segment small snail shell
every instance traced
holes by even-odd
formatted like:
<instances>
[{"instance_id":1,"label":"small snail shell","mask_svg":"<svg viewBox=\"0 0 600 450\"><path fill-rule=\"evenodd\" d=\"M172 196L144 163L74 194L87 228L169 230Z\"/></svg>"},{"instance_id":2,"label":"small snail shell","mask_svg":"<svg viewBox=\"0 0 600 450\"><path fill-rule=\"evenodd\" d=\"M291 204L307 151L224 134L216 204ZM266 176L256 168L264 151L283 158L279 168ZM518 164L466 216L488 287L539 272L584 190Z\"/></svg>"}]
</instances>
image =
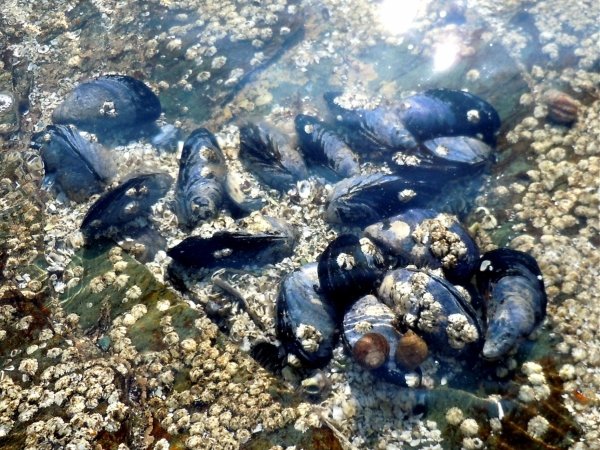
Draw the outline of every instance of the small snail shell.
<instances>
[{"instance_id":1,"label":"small snail shell","mask_svg":"<svg viewBox=\"0 0 600 450\"><path fill-rule=\"evenodd\" d=\"M361 366L367 369L375 369L383 365L386 361L389 355L390 349L389 345L385 337L378 333L365 333L355 344L352 350L353 357Z\"/></svg>"},{"instance_id":2,"label":"small snail shell","mask_svg":"<svg viewBox=\"0 0 600 450\"><path fill-rule=\"evenodd\" d=\"M395 356L396 362L404 368L410 370L416 369L428 356L428 347L426 342L419 336L411 330L408 330L399 340Z\"/></svg>"},{"instance_id":3,"label":"small snail shell","mask_svg":"<svg viewBox=\"0 0 600 450\"><path fill-rule=\"evenodd\" d=\"M555 122L562 124L570 124L576 121L580 104L579 102L564 92L554 89L550 89L544 93L543 98L544 102L547 104L548 110L548 117Z\"/></svg>"}]
</instances>

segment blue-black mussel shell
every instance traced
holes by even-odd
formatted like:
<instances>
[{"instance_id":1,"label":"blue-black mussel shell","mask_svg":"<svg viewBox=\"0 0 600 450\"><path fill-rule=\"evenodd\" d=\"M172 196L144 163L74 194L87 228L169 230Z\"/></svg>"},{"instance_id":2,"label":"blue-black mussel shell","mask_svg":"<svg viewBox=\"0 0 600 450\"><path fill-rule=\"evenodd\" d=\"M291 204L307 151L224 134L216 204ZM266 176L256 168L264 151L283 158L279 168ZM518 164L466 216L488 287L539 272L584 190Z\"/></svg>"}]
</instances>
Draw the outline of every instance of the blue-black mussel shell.
<instances>
[{"instance_id":1,"label":"blue-black mussel shell","mask_svg":"<svg viewBox=\"0 0 600 450\"><path fill-rule=\"evenodd\" d=\"M360 226L368 225L399 213L410 208L430 206L445 185L445 180L440 180L435 177L424 177L422 172L414 172L409 168L401 174L387 174L379 173L368 175L362 175L342 180L335 185L328 198L326 217L329 222Z\"/></svg>"},{"instance_id":2,"label":"blue-black mussel shell","mask_svg":"<svg viewBox=\"0 0 600 450\"><path fill-rule=\"evenodd\" d=\"M341 106L336 99L341 94L337 92L326 93L324 97L328 106L340 124L345 127L351 140L350 146L365 152L382 152L414 148L418 142L445 136L470 136L480 139L493 146L500 127L500 120L496 111L488 102L468 92L446 89L433 89L406 98L390 105L382 105L372 109L348 109Z\"/></svg>"},{"instance_id":3,"label":"blue-black mussel shell","mask_svg":"<svg viewBox=\"0 0 600 450\"><path fill-rule=\"evenodd\" d=\"M273 188L284 191L292 187L299 180L307 178L308 174L305 164L301 155L296 149L292 147L288 139L276 129L264 123L256 124L250 123L240 127L240 147L239 156L244 166L263 182Z\"/></svg>"},{"instance_id":4,"label":"blue-black mussel shell","mask_svg":"<svg viewBox=\"0 0 600 450\"><path fill-rule=\"evenodd\" d=\"M350 147L361 154L368 154L373 157L384 155L391 150L397 150L413 148L418 144L415 138L403 124L395 109L388 106L382 106L372 109L348 109L340 105L337 99L342 92L329 92L324 94L324 98L329 108L335 116L338 123L344 128Z\"/></svg>"},{"instance_id":5,"label":"blue-black mussel shell","mask_svg":"<svg viewBox=\"0 0 600 450\"><path fill-rule=\"evenodd\" d=\"M365 228L364 235L376 244L381 251L396 267L414 265L420 268L436 269L441 268L447 279L454 283L467 283L472 276L479 262L480 253L476 244L467 231L454 216L429 209L413 208Z\"/></svg>"},{"instance_id":6,"label":"blue-black mussel shell","mask_svg":"<svg viewBox=\"0 0 600 450\"><path fill-rule=\"evenodd\" d=\"M204 268L249 268L274 263L292 254L297 239L297 235L294 229L288 225L278 220L270 218L265 218L271 226L270 230L264 232L234 231L225 230L216 232L210 237L191 236L185 239L177 245L168 250L167 254L173 259L173 270L186 271Z\"/></svg>"},{"instance_id":7,"label":"blue-black mussel shell","mask_svg":"<svg viewBox=\"0 0 600 450\"><path fill-rule=\"evenodd\" d=\"M82 222L81 229L86 239L91 240L100 237L113 237L120 238L127 235L128 230L141 228L149 226L147 220L151 213L151 206L165 195L172 183L172 178L164 173L150 173L133 177L125 181L115 188L101 196L90 208Z\"/></svg>"},{"instance_id":8,"label":"blue-black mussel shell","mask_svg":"<svg viewBox=\"0 0 600 450\"><path fill-rule=\"evenodd\" d=\"M498 113L491 104L471 93L459 90L443 89L432 89L405 99L397 106L399 115L405 127L420 141L446 136L469 136L479 138L491 146L495 145L496 139L501 123Z\"/></svg>"},{"instance_id":9,"label":"blue-black mussel shell","mask_svg":"<svg viewBox=\"0 0 600 450\"><path fill-rule=\"evenodd\" d=\"M277 337L282 343L287 352L296 355L305 367L322 367L330 361L338 336L337 325L338 315L333 306L322 294L319 287L319 280L316 263L311 263L285 276L281 283L276 304L276 321ZM318 332L320 338L311 343L310 334L311 329ZM302 327L310 327L305 337L298 328Z\"/></svg>"},{"instance_id":10,"label":"blue-black mussel shell","mask_svg":"<svg viewBox=\"0 0 600 450\"><path fill-rule=\"evenodd\" d=\"M75 127L60 125L55 126L49 126L43 131L37 134L32 142L32 146L39 148L44 165L45 173L45 183L53 185L70 199L79 202L87 200L91 195L101 192L104 188L111 175L110 163L99 146L83 138Z\"/></svg>"},{"instance_id":11,"label":"blue-black mussel shell","mask_svg":"<svg viewBox=\"0 0 600 450\"><path fill-rule=\"evenodd\" d=\"M474 177L489 168L493 158L493 148L481 140L467 136L449 136L426 140L413 149L399 151L391 155L390 165L392 169L401 173L408 167L413 168L419 168L429 173L431 177L439 177L448 181L461 177Z\"/></svg>"},{"instance_id":12,"label":"blue-black mussel shell","mask_svg":"<svg viewBox=\"0 0 600 450\"><path fill-rule=\"evenodd\" d=\"M327 298L342 312L361 296L371 292L385 270L384 261L378 249L367 238L360 239L356 236L351 234L342 234L331 242L319 257L318 264L318 274L322 293Z\"/></svg>"},{"instance_id":13,"label":"blue-black mussel shell","mask_svg":"<svg viewBox=\"0 0 600 450\"><path fill-rule=\"evenodd\" d=\"M226 172L225 160L222 152L214 136L207 129L201 128L192 132L185 142L183 148L175 191L176 206L175 210L181 226L186 229L192 229L200 222L216 216L224 200L224 184Z\"/></svg>"},{"instance_id":14,"label":"blue-black mussel shell","mask_svg":"<svg viewBox=\"0 0 600 450\"><path fill-rule=\"evenodd\" d=\"M378 289L378 298L392 308L398 319L398 326L410 329L423 338L434 353L443 356L459 356L463 358L474 358L479 354L483 335L477 314L465 296L446 280L426 271L409 268L399 268L387 273Z\"/></svg>"},{"instance_id":15,"label":"blue-black mussel shell","mask_svg":"<svg viewBox=\"0 0 600 450\"><path fill-rule=\"evenodd\" d=\"M307 160L311 161L316 164L324 165L330 169L338 176L344 178L354 176L360 174L360 168L358 157L335 131L332 127L314 117L307 115L301 114L296 116L295 121L296 130L299 140L300 147Z\"/></svg>"},{"instance_id":16,"label":"blue-black mussel shell","mask_svg":"<svg viewBox=\"0 0 600 450\"><path fill-rule=\"evenodd\" d=\"M389 356L383 365L371 371L387 381L406 387L406 371L396 363L394 358L401 335L396 327L396 317L391 308L381 302L374 295L367 295L362 297L353 304L344 317L342 325L344 343L348 349L352 353L359 339L367 333L376 333L383 336L389 347Z\"/></svg>"},{"instance_id":17,"label":"blue-black mussel shell","mask_svg":"<svg viewBox=\"0 0 600 450\"><path fill-rule=\"evenodd\" d=\"M537 263L533 257L523 252L505 248L501 248L486 253L481 257L479 269L476 274L477 286L484 298L484 303L487 326L484 347L482 353L486 359L497 359L516 349L522 341L530 335L543 321L546 315L547 299L541 272Z\"/></svg>"},{"instance_id":18,"label":"blue-black mussel shell","mask_svg":"<svg viewBox=\"0 0 600 450\"><path fill-rule=\"evenodd\" d=\"M126 75L105 75L80 83L54 111L52 117L53 122L59 124L74 124L84 130L91 131L137 127L154 121L159 118L161 111L160 101L150 88L141 81Z\"/></svg>"}]
</instances>

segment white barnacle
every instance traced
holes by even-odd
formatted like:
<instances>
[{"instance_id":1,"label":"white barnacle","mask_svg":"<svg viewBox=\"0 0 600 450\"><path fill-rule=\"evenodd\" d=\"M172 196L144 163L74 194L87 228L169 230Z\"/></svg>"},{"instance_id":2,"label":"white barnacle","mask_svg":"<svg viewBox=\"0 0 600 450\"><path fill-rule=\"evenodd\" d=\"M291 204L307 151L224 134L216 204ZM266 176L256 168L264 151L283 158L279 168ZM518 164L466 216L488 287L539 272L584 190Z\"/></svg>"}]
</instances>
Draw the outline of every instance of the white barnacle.
<instances>
[{"instance_id":1,"label":"white barnacle","mask_svg":"<svg viewBox=\"0 0 600 450\"><path fill-rule=\"evenodd\" d=\"M434 152L438 155L443 157L448 155L449 151L448 147L440 144L435 147Z\"/></svg>"},{"instance_id":2,"label":"white barnacle","mask_svg":"<svg viewBox=\"0 0 600 450\"><path fill-rule=\"evenodd\" d=\"M549 427L549 421L542 416L538 415L530 419L527 426L527 431L529 435L535 438L542 438L547 431Z\"/></svg>"},{"instance_id":3,"label":"white barnacle","mask_svg":"<svg viewBox=\"0 0 600 450\"><path fill-rule=\"evenodd\" d=\"M141 297L142 293L141 289L136 285L133 285L131 288L126 291L125 295L128 299L133 300L137 299Z\"/></svg>"},{"instance_id":4,"label":"white barnacle","mask_svg":"<svg viewBox=\"0 0 600 450\"><path fill-rule=\"evenodd\" d=\"M471 123L478 123L480 120L480 115L479 111L475 109L470 109L472 110L467 111L467 120Z\"/></svg>"},{"instance_id":5,"label":"white barnacle","mask_svg":"<svg viewBox=\"0 0 600 450\"><path fill-rule=\"evenodd\" d=\"M157 301L156 306L157 310L161 311L165 311L169 309L171 304L170 305L170 301L166 299L162 299L162 300Z\"/></svg>"},{"instance_id":6,"label":"white barnacle","mask_svg":"<svg viewBox=\"0 0 600 450\"><path fill-rule=\"evenodd\" d=\"M366 321L358 321L354 326L354 328L357 332L362 333L367 333L371 331L373 326L370 322Z\"/></svg>"},{"instance_id":7,"label":"white barnacle","mask_svg":"<svg viewBox=\"0 0 600 450\"><path fill-rule=\"evenodd\" d=\"M118 114L117 110L116 110L114 102L110 101L105 101L101 106L99 112L99 114L104 116L111 117L116 117Z\"/></svg>"},{"instance_id":8,"label":"white barnacle","mask_svg":"<svg viewBox=\"0 0 600 450\"><path fill-rule=\"evenodd\" d=\"M483 260L480 265L480 269L479 267L480 272L492 271L494 269L490 260Z\"/></svg>"},{"instance_id":9,"label":"white barnacle","mask_svg":"<svg viewBox=\"0 0 600 450\"><path fill-rule=\"evenodd\" d=\"M38 368L38 362L36 359L30 358L26 358L28 359L23 359L20 364L18 370L29 375L33 375L37 372Z\"/></svg>"},{"instance_id":10,"label":"white barnacle","mask_svg":"<svg viewBox=\"0 0 600 450\"><path fill-rule=\"evenodd\" d=\"M479 338L479 335L476 327L470 323L466 316L462 314L451 314L448 318L448 324L446 328L446 332L448 336L448 341L450 346L455 349L462 349L466 344L474 342Z\"/></svg>"},{"instance_id":11,"label":"white barnacle","mask_svg":"<svg viewBox=\"0 0 600 450\"><path fill-rule=\"evenodd\" d=\"M223 67L226 63L227 59L225 56L219 56L215 58L212 61L211 65L212 69L219 69Z\"/></svg>"},{"instance_id":12,"label":"white barnacle","mask_svg":"<svg viewBox=\"0 0 600 450\"><path fill-rule=\"evenodd\" d=\"M417 194L413 189L404 189L398 193L398 199L402 202L407 202L413 199Z\"/></svg>"},{"instance_id":13,"label":"white barnacle","mask_svg":"<svg viewBox=\"0 0 600 450\"><path fill-rule=\"evenodd\" d=\"M129 203L124 207L124 212L129 215L131 215L136 214L139 210L139 204L137 201L133 201Z\"/></svg>"},{"instance_id":14,"label":"white barnacle","mask_svg":"<svg viewBox=\"0 0 600 450\"><path fill-rule=\"evenodd\" d=\"M296 336L300 341L301 345L305 351L310 352L314 352L318 350L319 346L323 339L321 332L313 326L307 324L301 323L296 330Z\"/></svg>"},{"instance_id":15,"label":"white barnacle","mask_svg":"<svg viewBox=\"0 0 600 450\"><path fill-rule=\"evenodd\" d=\"M421 159L415 155L408 155L402 152L397 152L391 157L394 163L400 166L417 166L421 163Z\"/></svg>"},{"instance_id":16,"label":"white barnacle","mask_svg":"<svg viewBox=\"0 0 600 450\"><path fill-rule=\"evenodd\" d=\"M213 256L215 259L219 259L230 256L233 252L233 249L229 248L223 248L225 249L215 250L217 251L213 252Z\"/></svg>"},{"instance_id":17,"label":"white barnacle","mask_svg":"<svg viewBox=\"0 0 600 450\"><path fill-rule=\"evenodd\" d=\"M340 253L336 258L336 263L338 267L344 270L351 270L354 268L356 263L354 258L352 255L345 253Z\"/></svg>"},{"instance_id":18,"label":"white barnacle","mask_svg":"<svg viewBox=\"0 0 600 450\"><path fill-rule=\"evenodd\" d=\"M206 81L211 78L211 73L207 71L200 71L196 77L196 80L201 83Z\"/></svg>"}]
</instances>

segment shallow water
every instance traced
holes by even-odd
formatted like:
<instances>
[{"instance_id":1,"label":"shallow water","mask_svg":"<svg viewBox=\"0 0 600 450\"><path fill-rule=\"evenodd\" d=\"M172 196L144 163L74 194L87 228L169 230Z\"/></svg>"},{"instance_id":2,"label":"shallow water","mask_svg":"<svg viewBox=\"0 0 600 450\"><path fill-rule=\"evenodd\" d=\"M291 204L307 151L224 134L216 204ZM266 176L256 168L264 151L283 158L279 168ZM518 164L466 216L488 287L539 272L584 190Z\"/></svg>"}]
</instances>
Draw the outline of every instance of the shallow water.
<instances>
[{"instance_id":1,"label":"shallow water","mask_svg":"<svg viewBox=\"0 0 600 450\"><path fill-rule=\"evenodd\" d=\"M598 207L600 121L598 44L600 5L590 1L573 6L562 2L419 2L416 7L393 1L171 1L59 0L51 4L7 0L0 14L0 160L2 203L0 230L0 447L9 449L74 448L327 448L600 448L600 387ZM493 104L503 121L490 174L460 216L483 251L505 246L532 254L540 264L549 301L547 318L542 328L516 353L499 362L426 360L420 389L403 388L383 381L359 367L339 343L330 362L320 373L288 367L275 375L261 368L249 353L255 343L275 340L274 305L279 282L284 275L316 258L337 234L351 229L351 224L331 225L324 220L325 198L333 183L317 175L282 194L262 185L239 164L238 126L248 121L269 120L289 136L294 136L293 120L297 113L310 113L332 121L322 94L332 90L346 91L356 102L390 102L430 88L466 89ZM86 246L78 227L96 196L78 204L41 187L45 169L37 151L29 146L32 135L52 123L51 114L78 82L106 73L127 74L144 81L158 94L164 112L157 124L174 124L184 137L200 125L214 131L230 168L248 183L250 194L265 201L261 214L287 220L300 234L293 255L265 268L207 273L204 278L173 280L167 274L169 259L162 251L143 265L134 243L97 242ZM177 178L179 150L155 148L150 142L154 130L134 130L128 136L110 131L96 134L115 169L111 188L134 173L162 170ZM226 209L191 232L178 229L172 188L153 208L150 221L172 247L191 234L207 237L217 230L236 228L231 212ZM267 225L254 213L240 227L260 232ZM321 394L310 397L300 387L303 377L315 383ZM362 173L380 172L382 162L365 162ZM565 108L574 120L561 123Z\"/></svg>"}]
</instances>

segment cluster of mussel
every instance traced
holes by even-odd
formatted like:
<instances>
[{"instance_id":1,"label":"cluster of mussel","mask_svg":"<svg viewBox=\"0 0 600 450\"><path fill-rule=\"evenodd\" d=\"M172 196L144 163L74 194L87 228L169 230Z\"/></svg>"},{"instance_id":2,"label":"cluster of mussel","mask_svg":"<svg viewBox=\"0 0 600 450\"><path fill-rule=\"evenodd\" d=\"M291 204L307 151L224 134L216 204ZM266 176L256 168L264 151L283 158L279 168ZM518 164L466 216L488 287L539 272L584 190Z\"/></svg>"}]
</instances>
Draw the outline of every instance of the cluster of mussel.
<instances>
[{"instance_id":1,"label":"cluster of mussel","mask_svg":"<svg viewBox=\"0 0 600 450\"><path fill-rule=\"evenodd\" d=\"M539 267L532 256L509 249L497 249L480 256L476 245L454 216L429 209L414 208L364 228L362 236L342 234L330 243L316 262L306 265L286 276L281 285L277 302L277 326L279 337L287 351L297 357L304 366L316 368L326 365L330 361L340 333L345 345L357 363L391 382L406 385L406 377L432 356L437 360L475 362L480 355L487 360L497 360L516 350L521 342L539 326L545 317L546 297Z\"/></svg>"},{"instance_id":2,"label":"cluster of mussel","mask_svg":"<svg viewBox=\"0 0 600 450\"><path fill-rule=\"evenodd\" d=\"M404 385L406 374L420 366L429 353L443 359L481 354L488 359L498 359L512 350L543 321L547 301L536 260L523 253L503 248L480 256L476 245L452 213L458 207L452 199L468 197L469 186L490 164L500 119L491 105L470 93L437 88L371 109L347 108L347 99L335 92L324 95L336 122L332 125L309 115L297 115L295 122L300 152L287 136L266 123L246 123L240 127L239 159L264 185L285 192L310 175L337 180L327 200L326 219L331 223L361 228L361 232L341 234L327 246L318 261L292 272L282 280L277 300L277 336L284 349L309 368L327 365L340 334L357 362L390 380ZM106 75L79 84L53 113L53 124L34 137L33 145L40 149L46 172L45 182L75 201L82 201L104 190L111 178L111 167L101 147L83 138L74 126L102 135L151 127L162 112L159 100L145 84L126 75ZM189 231L227 207L233 216L242 217L264 206L261 198L252 198L228 171L226 158L211 132L199 127L184 142L172 206L182 229ZM132 175L94 201L80 226L88 244L107 238L141 247L140 260L151 260L158 250L166 248L166 240L149 224L153 204L166 195L172 184L172 178L162 171ZM280 219L264 217L258 228L216 232L210 237L190 236L168 250L172 279L206 268L256 266L275 262L292 254L297 234ZM178 138L178 130L168 126L153 132L152 143L169 149ZM386 165L391 171L361 175L360 159L370 159Z\"/></svg>"}]
</instances>

